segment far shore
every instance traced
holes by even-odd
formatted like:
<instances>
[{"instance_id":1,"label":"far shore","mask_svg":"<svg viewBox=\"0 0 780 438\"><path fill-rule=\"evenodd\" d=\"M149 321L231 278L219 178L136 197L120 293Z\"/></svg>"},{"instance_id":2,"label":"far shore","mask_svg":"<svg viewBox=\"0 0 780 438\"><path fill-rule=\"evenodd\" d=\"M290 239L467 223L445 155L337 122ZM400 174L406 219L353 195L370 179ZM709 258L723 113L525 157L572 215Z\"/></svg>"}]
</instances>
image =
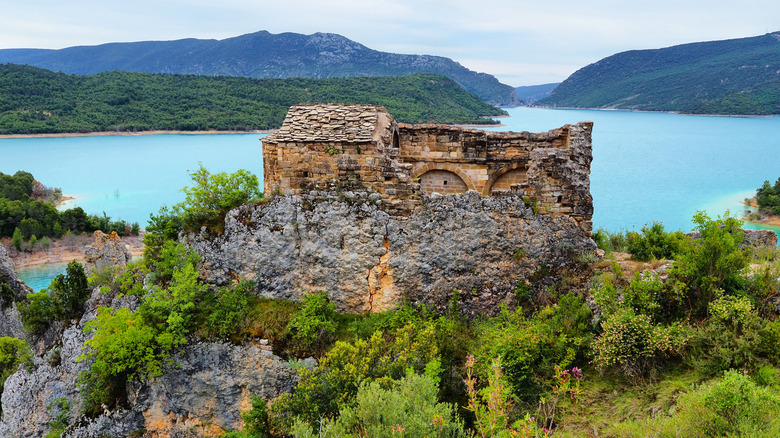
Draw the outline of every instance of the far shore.
<instances>
[{"instance_id":1,"label":"far shore","mask_svg":"<svg viewBox=\"0 0 780 438\"><path fill-rule=\"evenodd\" d=\"M274 132L274 130L238 131L219 131L215 130L201 131L188 131L166 130L157 130L153 131L140 131L136 132L114 131L100 132L78 133L54 133L32 134L8 134L0 135L0 139L37 138L52 138L75 137L112 136L131 136L154 135L168 134L187 135L203 135L226 134L261 134Z\"/></svg>"},{"instance_id":2,"label":"far shore","mask_svg":"<svg viewBox=\"0 0 780 438\"><path fill-rule=\"evenodd\" d=\"M13 262L16 270L49 264L64 263L74 260L78 261L82 263L85 261L85 246L90 245L95 241L91 234L84 234L79 236L73 236L70 241L63 239L54 240L48 249L39 249L33 252L18 251L10 248L10 239L3 239L3 244L9 251L9 255ZM141 256L144 248L143 239L143 235L139 236L125 236L121 237L121 241L127 246L133 258L137 258Z\"/></svg>"},{"instance_id":3,"label":"far shore","mask_svg":"<svg viewBox=\"0 0 780 438\"><path fill-rule=\"evenodd\" d=\"M751 214L749 212L744 219L744 221L750 223L758 225L780 226L780 216L775 215L767 213L760 213L761 217L760 219L750 219ZM758 206L757 202L756 197L751 198L746 198L744 202L740 202L748 207L755 208L758 212Z\"/></svg>"}]
</instances>

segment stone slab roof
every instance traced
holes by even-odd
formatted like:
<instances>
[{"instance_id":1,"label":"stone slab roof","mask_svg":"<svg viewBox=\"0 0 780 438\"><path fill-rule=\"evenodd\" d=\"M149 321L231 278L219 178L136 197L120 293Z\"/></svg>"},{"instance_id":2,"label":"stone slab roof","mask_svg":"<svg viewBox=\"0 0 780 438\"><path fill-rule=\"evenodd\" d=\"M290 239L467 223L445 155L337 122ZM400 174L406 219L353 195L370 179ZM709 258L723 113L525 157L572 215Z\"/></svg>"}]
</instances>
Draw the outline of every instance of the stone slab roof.
<instances>
[{"instance_id":1,"label":"stone slab roof","mask_svg":"<svg viewBox=\"0 0 780 438\"><path fill-rule=\"evenodd\" d=\"M265 142L333 142L354 143L371 142L375 137L380 119L385 120L385 115L389 116L385 108L371 105L350 105L319 104L315 105L295 105L290 108L281 128L261 140Z\"/></svg>"}]
</instances>

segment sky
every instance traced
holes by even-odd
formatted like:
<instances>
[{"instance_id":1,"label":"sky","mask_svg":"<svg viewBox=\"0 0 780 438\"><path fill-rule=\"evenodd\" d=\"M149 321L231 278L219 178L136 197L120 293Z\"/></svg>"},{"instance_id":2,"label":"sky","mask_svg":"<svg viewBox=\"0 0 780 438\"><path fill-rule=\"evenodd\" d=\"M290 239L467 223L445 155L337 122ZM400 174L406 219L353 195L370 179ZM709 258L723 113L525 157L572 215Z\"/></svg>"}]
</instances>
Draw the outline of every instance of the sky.
<instances>
[{"instance_id":1,"label":"sky","mask_svg":"<svg viewBox=\"0 0 780 438\"><path fill-rule=\"evenodd\" d=\"M399 53L436 55L448 57L473 70L494 75L502 82L514 86L531 85L561 81L580 68L616 53L628 50L658 48L693 42L754 36L780 30L780 0L657 0L649 1L603 0L497 0L485 1L463 0L127 0L122 2L107 0L4 0L0 20L0 48L40 48L55 49L79 45L188 38L221 39L264 30L274 33L292 32L307 34L318 32L336 33L376 50Z\"/></svg>"}]
</instances>

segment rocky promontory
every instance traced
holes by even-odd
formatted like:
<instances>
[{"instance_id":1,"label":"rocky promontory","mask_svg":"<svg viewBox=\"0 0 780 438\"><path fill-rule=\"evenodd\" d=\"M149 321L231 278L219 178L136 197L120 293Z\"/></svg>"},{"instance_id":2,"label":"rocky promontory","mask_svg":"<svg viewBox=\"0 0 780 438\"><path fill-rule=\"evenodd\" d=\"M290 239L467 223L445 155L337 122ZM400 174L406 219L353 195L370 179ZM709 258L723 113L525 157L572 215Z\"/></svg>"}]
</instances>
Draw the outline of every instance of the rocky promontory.
<instances>
[{"instance_id":1,"label":"rocky promontory","mask_svg":"<svg viewBox=\"0 0 780 438\"><path fill-rule=\"evenodd\" d=\"M584 288L587 283L583 259L597 250L595 244L571 217L540 215L518 195L484 197L472 190L464 194L423 196L422 205L407 217L388 214L381 208L383 200L376 192L356 191L312 191L301 195L275 196L267 203L241 206L227 214L224 234L215 237L206 232L185 236L183 240L202 256L201 273L210 282L223 285L242 278L255 281L257 294L270 298L299 299L309 291L325 290L341 312L360 313L392 309L403 302L422 303L440 311L444 311L456 295L462 312L471 315L496 313L501 303L514 304L516 287L532 282L534 288L544 288L566 277Z\"/></svg>"}]
</instances>

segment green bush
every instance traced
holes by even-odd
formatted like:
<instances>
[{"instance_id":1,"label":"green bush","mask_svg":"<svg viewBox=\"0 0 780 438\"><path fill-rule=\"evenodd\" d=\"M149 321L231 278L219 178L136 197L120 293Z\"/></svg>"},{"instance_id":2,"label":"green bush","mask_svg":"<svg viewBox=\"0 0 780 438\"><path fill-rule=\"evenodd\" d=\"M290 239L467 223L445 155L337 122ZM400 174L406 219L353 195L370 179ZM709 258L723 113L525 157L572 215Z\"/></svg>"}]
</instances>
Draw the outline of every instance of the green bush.
<instances>
[{"instance_id":1,"label":"green bush","mask_svg":"<svg viewBox=\"0 0 780 438\"><path fill-rule=\"evenodd\" d=\"M253 283L243 282L236 285L220 288L214 298L214 302L206 306L209 313L206 320L205 327L210 336L224 339L229 338L235 341L240 341L246 334L246 321Z\"/></svg>"},{"instance_id":2,"label":"green bush","mask_svg":"<svg viewBox=\"0 0 780 438\"><path fill-rule=\"evenodd\" d=\"M684 242L687 238L681 231L671 232L665 232L663 225L659 222L653 222L651 226L644 225L641 229L641 233L631 232L627 233L627 250L635 260L644 261L649 261L655 259L669 259L680 250Z\"/></svg>"},{"instance_id":3,"label":"green bush","mask_svg":"<svg viewBox=\"0 0 780 438\"><path fill-rule=\"evenodd\" d=\"M302 352L322 349L331 341L336 330L335 311L335 305L330 300L326 292L318 291L304 296L301 308L288 323L288 332L294 343L294 348Z\"/></svg>"},{"instance_id":4,"label":"green bush","mask_svg":"<svg viewBox=\"0 0 780 438\"><path fill-rule=\"evenodd\" d=\"M476 341L473 348L474 356L477 360L476 371L481 378L486 379L490 374L492 360L499 358L505 376L512 391L523 401L533 404L553 377L556 366L566 368L575 363L581 364L586 361L586 350L591 338L589 320L592 313L579 297L571 293L561 297L557 305L547 307L534 314L532 318L526 318L521 309L511 312L505 309L496 317L478 324Z\"/></svg>"},{"instance_id":5,"label":"green bush","mask_svg":"<svg viewBox=\"0 0 780 438\"><path fill-rule=\"evenodd\" d=\"M195 329L197 303L201 302L207 287L198 282L198 274L193 264L182 261L173 273L170 284L166 289L154 285L144 295L137 311L133 312L126 308L114 309L107 307L100 307L96 318L85 325L85 331L94 335L86 343L89 350L79 358L93 361L89 369L81 374L79 381L83 386L86 398L86 412L99 413L101 405L112 406L119 399L123 399L127 380L158 375L176 349L186 343L186 336Z\"/></svg>"},{"instance_id":6,"label":"green bush","mask_svg":"<svg viewBox=\"0 0 780 438\"><path fill-rule=\"evenodd\" d=\"M409 374L400 380L391 384L387 387L375 381L361 384L355 397L355 403L340 410L337 418L325 420L319 427L319 432L315 434L312 425L299 419L293 427L293 434L296 438L323 437L357 437L390 438L401 436L411 438L438 437L464 437L469 436L464 429L463 421L459 418L453 405L438 402L438 389L434 380L427 376Z\"/></svg>"},{"instance_id":7,"label":"green bush","mask_svg":"<svg viewBox=\"0 0 780 438\"><path fill-rule=\"evenodd\" d=\"M242 168L232 174L224 173L212 174L200 164L199 169L189 174L196 185L184 188L185 200L173 207L173 212L180 216L182 225L189 231L197 231L203 226L220 233L224 226L224 218L228 211L234 208L258 198L262 197L257 177Z\"/></svg>"},{"instance_id":8,"label":"green bush","mask_svg":"<svg viewBox=\"0 0 780 438\"><path fill-rule=\"evenodd\" d=\"M722 297L710 303L710 316L705 325L697 331L691 343L693 358L696 368L706 375L716 375L731 369L756 369L760 360L762 336L762 321L755 311L751 302L747 298L739 297Z\"/></svg>"},{"instance_id":9,"label":"green bush","mask_svg":"<svg viewBox=\"0 0 780 438\"><path fill-rule=\"evenodd\" d=\"M66 273L57 275L46 290L33 294L27 294L27 300L19 304L19 312L24 328L34 334L40 335L45 332L52 321L76 318L82 314L84 304L90 296L90 291L85 273L82 265L74 260L69 263L66 268Z\"/></svg>"},{"instance_id":10,"label":"green bush","mask_svg":"<svg viewBox=\"0 0 780 438\"><path fill-rule=\"evenodd\" d=\"M592 344L595 365L602 370L616 367L629 376L644 376L656 368L657 364L669 358L681 355L691 336L689 327L677 323L667 326L659 324L653 324L649 316L642 314L638 314L631 308L621 308L602 322L602 333Z\"/></svg>"},{"instance_id":11,"label":"green bush","mask_svg":"<svg viewBox=\"0 0 780 438\"><path fill-rule=\"evenodd\" d=\"M10 337L0 337L0 394L2 394L4 384L8 377L15 373L22 363L28 366L32 366L32 354L27 344L22 340ZM2 406L0 406L0 414L1 410Z\"/></svg>"},{"instance_id":12,"label":"green bush","mask_svg":"<svg viewBox=\"0 0 780 438\"><path fill-rule=\"evenodd\" d=\"M301 370L301 379L293 393L283 395L274 401L271 407L275 421L284 427L291 427L293 418L298 417L318 429L320 418L336 415L341 409L353 404L359 385L376 381L386 386L394 380L401 379L411 368L415 373L423 374L427 368L430 374L435 374L436 367L428 364L439 363L439 347L432 340L437 338L436 325L432 322L426 321L418 324L409 323L403 327L386 334L377 331L368 339L356 339L351 343L339 341L321 360L315 370Z\"/></svg>"},{"instance_id":13,"label":"green bush","mask_svg":"<svg viewBox=\"0 0 780 438\"><path fill-rule=\"evenodd\" d=\"M727 215L712 220L703 212L697 212L692 220L696 225L694 230L701 233L701 238L688 241L682 248L670 272L671 300L675 301L679 310L697 317L705 317L710 303L722 295L734 295L744 288L744 280L741 274L748 265L750 258L749 250L739 249L743 239L742 222Z\"/></svg>"},{"instance_id":14,"label":"green bush","mask_svg":"<svg viewBox=\"0 0 780 438\"><path fill-rule=\"evenodd\" d=\"M664 438L689 437L694 438L717 437L744 437L771 438L780 436L780 401L773 388L757 386L746 373L735 371L727 371L723 377L700 387L692 391L680 394L671 415L661 415L655 418L639 421L631 421L614 426L609 432L611 436L632 437L644 437L651 436Z\"/></svg>"}]
</instances>

